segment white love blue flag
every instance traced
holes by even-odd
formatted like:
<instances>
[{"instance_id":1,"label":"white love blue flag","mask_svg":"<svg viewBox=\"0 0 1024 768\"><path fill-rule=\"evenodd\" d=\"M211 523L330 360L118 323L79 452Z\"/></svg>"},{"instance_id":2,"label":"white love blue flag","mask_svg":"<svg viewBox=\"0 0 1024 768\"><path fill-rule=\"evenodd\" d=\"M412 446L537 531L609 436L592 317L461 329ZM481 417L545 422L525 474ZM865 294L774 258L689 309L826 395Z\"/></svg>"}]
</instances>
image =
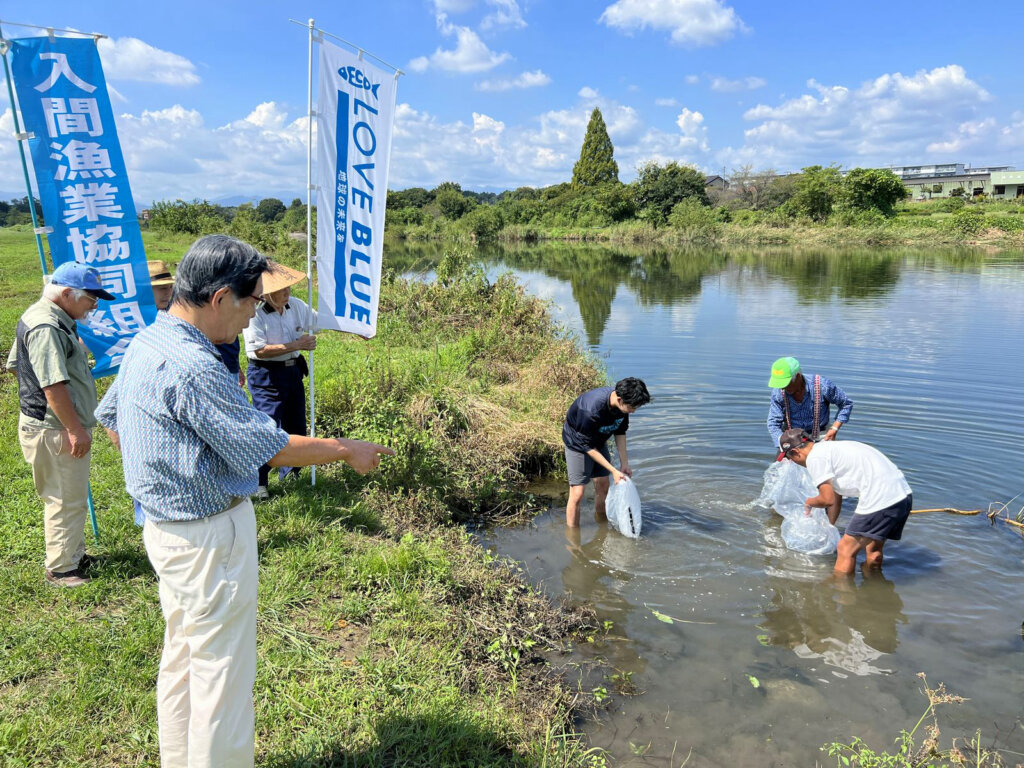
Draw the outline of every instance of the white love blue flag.
<instances>
[{"instance_id":1,"label":"white love blue flag","mask_svg":"<svg viewBox=\"0 0 1024 768\"><path fill-rule=\"evenodd\" d=\"M397 91L396 74L375 68L355 55L327 42L321 42L319 91L317 117L317 271L319 284L318 327L339 330L370 338L376 334L389 162Z\"/></svg>"}]
</instances>

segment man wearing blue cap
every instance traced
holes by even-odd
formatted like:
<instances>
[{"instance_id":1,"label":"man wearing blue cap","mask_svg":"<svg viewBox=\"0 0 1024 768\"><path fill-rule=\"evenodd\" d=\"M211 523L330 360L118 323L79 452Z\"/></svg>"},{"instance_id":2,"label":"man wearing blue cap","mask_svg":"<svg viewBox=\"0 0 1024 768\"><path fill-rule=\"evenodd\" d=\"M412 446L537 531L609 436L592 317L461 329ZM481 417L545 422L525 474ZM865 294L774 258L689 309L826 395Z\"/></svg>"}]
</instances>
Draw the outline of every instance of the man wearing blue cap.
<instances>
[{"instance_id":1,"label":"man wearing blue cap","mask_svg":"<svg viewBox=\"0 0 1024 768\"><path fill-rule=\"evenodd\" d=\"M44 528L46 547L45 579L58 587L78 587L90 581L85 573L90 561L85 552L84 527L87 519L91 432L96 423L97 394L85 350L77 335L76 322L96 308L99 299L112 300L114 296L103 289L97 269L70 261L56 268L40 299L26 310L17 325L17 338L7 361L7 369L16 372L19 391L19 439L24 457L32 468L35 487L44 504Z\"/></svg>"},{"instance_id":2,"label":"man wearing blue cap","mask_svg":"<svg viewBox=\"0 0 1024 768\"><path fill-rule=\"evenodd\" d=\"M848 422L854 404L844 391L824 376L804 374L797 359L792 357L782 357L773 362L768 386L773 388L767 422L768 431L775 446L784 431L794 428L805 429L816 441L819 437L828 441L834 440L843 424ZM831 406L836 408L835 421L829 426Z\"/></svg>"}]
</instances>

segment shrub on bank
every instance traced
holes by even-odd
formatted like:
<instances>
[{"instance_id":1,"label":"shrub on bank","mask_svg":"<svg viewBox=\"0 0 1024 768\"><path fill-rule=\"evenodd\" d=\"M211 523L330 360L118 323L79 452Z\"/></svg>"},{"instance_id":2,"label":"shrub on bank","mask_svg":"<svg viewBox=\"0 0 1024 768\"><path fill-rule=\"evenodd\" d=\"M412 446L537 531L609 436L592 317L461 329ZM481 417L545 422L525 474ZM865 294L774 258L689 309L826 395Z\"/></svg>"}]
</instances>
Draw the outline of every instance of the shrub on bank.
<instances>
[{"instance_id":1,"label":"shrub on bank","mask_svg":"<svg viewBox=\"0 0 1024 768\"><path fill-rule=\"evenodd\" d=\"M985 217L984 213L980 208L972 206L965 208L953 214L947 221L947 228L956 235L961 236L966 236L975 235L982 231L985 227Z\"/></svg>"},{"instance_id":2,"label":"shrub on bank","mask_svg":"<svg viewBox=\"0 0 1024 768\"><path fill-rule=\"evenodd\" d=\"M722 230L722 224L715 210L703 204L698 199L690 198L677 203L672 209L668 219L668 224L686 240L697 242L713 242L721 236Z\"/></svg>"},{"instance_id":3,"label":"shrub on bank","mask_svg":"<svg viewBox=\"0 0 1024 768\"><path fill-rule=\"evenodd\" d=\"M1024 216L1013 214L1001 214L985 217L985 225L995 228L1008 233L1017 233L1024 232Z\"/></svg>"}]
</instances>

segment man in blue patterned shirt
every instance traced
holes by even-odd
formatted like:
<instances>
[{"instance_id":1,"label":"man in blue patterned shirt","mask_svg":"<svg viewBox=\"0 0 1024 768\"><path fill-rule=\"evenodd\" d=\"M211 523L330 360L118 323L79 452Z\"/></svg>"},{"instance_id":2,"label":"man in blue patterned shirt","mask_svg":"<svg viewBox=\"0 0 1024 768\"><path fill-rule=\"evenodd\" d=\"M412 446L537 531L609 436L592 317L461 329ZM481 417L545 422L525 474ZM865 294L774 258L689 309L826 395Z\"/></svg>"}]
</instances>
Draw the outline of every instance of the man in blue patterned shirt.
<instances>
[{"instance_id":1,"label":"man in blue patterned shirt","mask_svg":"<svg viewBox=\"0 0 1024 768\"><path fill-rule=\"evenodd\" d=\"M95 414L122 453L126 488L145 512L144 542L159 581L160 603L167 626L156 691L162 766L250 767L254 761L254 711L252 693L256 670L257 557L255 517L249 495L255 493L261 464L299 466L344 461L361 474L378 467L381 454L394 455L389 448L359 441L288 435L251 405L213 346L234 339L249 322L259 302L266 259L251 246L220 234L198 239L180 263L171 308L133 339L117 377Z\"/></svg>"},{"instance_id":2,"label":"man in blue patterned shirt","mask_svg":"<svg viewBox=\"0 0 1024 768\"><path fill-rule=\"evenodd\" d=\"M774 390L771 395L767 426L774 445L785 430L793 428L805 429L816 441L822 432L824 440L834 440L841 426L848 422L854 404L844 391L828 379L821 375L808 376L802 373L798 360L792 357L783 357L773 362L769 384ZM830 408L834 405L837 410L835 420L829 428Z\"/></svg>"}]
</instances>

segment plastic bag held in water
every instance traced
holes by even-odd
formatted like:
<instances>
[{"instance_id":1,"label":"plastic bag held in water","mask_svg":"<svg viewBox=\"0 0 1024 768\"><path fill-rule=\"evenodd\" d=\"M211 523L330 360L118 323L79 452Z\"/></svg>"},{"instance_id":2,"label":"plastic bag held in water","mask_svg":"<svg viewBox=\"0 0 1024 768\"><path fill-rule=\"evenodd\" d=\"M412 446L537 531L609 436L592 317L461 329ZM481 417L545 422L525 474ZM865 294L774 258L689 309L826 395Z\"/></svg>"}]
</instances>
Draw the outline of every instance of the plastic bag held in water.
<instances>
[{"instance_id":1,"label":"plastic bag held in water","mask_svg":"<svg viewBox=\"0 0 1024 768\"><path fill-rule=\"evenodd\" d=\"M771 507L785 519L780 530L784 541L789 549L808 554L830 554L835 552L840 536L838 529L829 523L825 511L816 507L809 516L804 514L804 503L807 498L817 495L818 491L805 467L787 460L771 464L764 474L764 486L760 496L754 503L764 507Z\"/></svg>"},{"instance_id":2,"label":"plastic bag held in water","mask_svg":"<svg viewBox=\"0 0 1024 768\"><path fill-rule=\"evenodd\" d=\"M810 515L801 512L784 519L781 528L781 534L786 545L789 549L807 554L818 555L825 555L835 553L840 536L838 529L830 523L824 510L820 508L813 508Z\"/></svg>"},{"instance_id":3,"label":"plastic bag held in water","mask_svg":"<svg viewBox=\"0 0 1024 768\"><path fill-rule=\"evenodd\" d=\"M641 503L637 488L630 478L626 477L620 482L611 484L606 501L606 513L610 525L623 535L634 539L639 537L642 525Z\"/></svg>"}]
</instances>

